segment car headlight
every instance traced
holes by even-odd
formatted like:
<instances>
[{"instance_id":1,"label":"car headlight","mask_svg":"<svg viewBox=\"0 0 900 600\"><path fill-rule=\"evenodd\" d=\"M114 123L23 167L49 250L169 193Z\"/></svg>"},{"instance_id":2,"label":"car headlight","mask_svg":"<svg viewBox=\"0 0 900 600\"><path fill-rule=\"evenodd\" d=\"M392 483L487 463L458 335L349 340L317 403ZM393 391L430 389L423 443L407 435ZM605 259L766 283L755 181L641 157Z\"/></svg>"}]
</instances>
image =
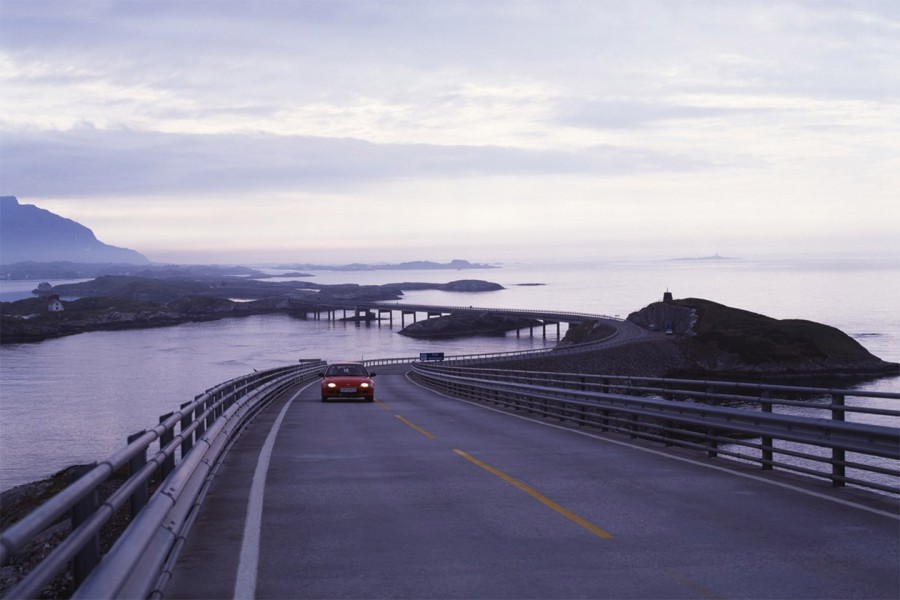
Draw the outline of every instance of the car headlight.
<instances>
[{"instance_id":1,"label":"car headlight","mask_svg":"<svg viewBox=\"0 0 900 600\"><path fill-rule=\"evenodd\" d=\"M327 382L327 387L332 389L337 387L335 383L331 382L329 382L328 384Z\"/></svg>"},{"instance_id":2,"label":"car headlight","mask_svg":"<svg viewBox=\"0 0 900 600\"><path fill-rule=\"evenodd\" d=\"M364 382L360 384L361 389L362 388L369 388L370 386L370 384L366 382Z\"/></svg>"}]
</instances>

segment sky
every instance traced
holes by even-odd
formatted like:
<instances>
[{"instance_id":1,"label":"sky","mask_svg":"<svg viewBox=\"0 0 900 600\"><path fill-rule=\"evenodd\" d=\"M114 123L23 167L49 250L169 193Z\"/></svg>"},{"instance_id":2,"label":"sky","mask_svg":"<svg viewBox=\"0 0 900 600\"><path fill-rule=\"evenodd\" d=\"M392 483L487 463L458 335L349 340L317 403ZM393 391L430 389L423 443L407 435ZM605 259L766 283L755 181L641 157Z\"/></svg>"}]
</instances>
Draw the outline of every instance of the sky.
<instances>
[{"instance_id":1,"label":"sky","mask_svg":"<svg viewBox=\"0 0 900 600\"><path fill-rule=\"evenodd\" d=\"M258 264L269 262L327 263L465 259L482 262L649 257L900 256L900 3L895 0L621 0L233 1L0 0L0 192L80 222L106 243L135 249L156 262Z\"/></svg>"}]
</instances>

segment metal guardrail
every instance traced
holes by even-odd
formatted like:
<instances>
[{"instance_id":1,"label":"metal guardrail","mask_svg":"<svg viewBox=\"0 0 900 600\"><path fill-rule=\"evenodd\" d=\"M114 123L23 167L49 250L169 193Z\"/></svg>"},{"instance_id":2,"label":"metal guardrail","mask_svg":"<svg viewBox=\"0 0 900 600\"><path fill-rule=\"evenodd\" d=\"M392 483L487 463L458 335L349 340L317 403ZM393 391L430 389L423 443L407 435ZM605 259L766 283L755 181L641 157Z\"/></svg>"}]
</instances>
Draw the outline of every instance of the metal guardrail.
<instances>
[{"instance_id":1,"label":"metal guardrail","mask_svg":"<svg viewBox=\"0 0 900 600\"><path fill-rule=\"evenodd\" d=\"M892 393L696 380L628 377L478 368L471 364L532 355L581 352L598 342L563 348L447 357L449 361L422 363L416 358L365 360L367 365L412 364L414 376L425 384L454 395L626 435L705 451L710 456L723 456L829 479L833 485L853 485L900 495L900 409L848 403L847 398L897 401L900 394ZM33 598L71 562L77 584L73 598L122 597L159 597L223 453L250 417L293 385L316 377L326 363L312 359L301 364L258 372L220 384L161 418L158 426L131 436L126 447L94 466L68 487L0 535L0 564L5 562L68 512L72 515L72 532L3 598ZM101 528L129 503L132 508L132 522L101 560L98 541ZM128 466L128 478L101 505L96 502L98 486ZM148 493L152 477L161 481L153 494ZM863 423L859 419L877 419L880 423ZM783 414L792 409L805 414Z\"/></svg>"},{"instance_id":2,"label":"metal guardrail","mask_svg":"<svg viewBox=\"0 0 900 600\"><path fill-rule=\"evenodd\" d=\"M900 495L900 411L896 408L900 393L894 393L698 380L688 380L520 371L468 367L437 363L413 363L413 375L424 384L455 396L492 403L503 407L640 438L704 451L711 457L722 456L760 464L764 470L777 468L830 480L833 486L852 485ZM882 400L890 401L892 407L871 406Z\"/></svg>"},{"instance_id":3,"label":"metal guardrail","mask_svg":"<svg viewBox=\"0 0 900 600\"><path fill-rule=\"evenodd\" d=\"M66 514L71 514L72 531L30 573L6 594L3 598L35 598L71 561L76 588L73 598L150 597L168 578L168 567L184 540L182 534L192 521L220 458L235 436L251 417L290 387L316 377L325 363L315 359L291 366L256 372L218 385L185 404L178 410L161 417L159 425L129 437L127 446L89 469L77 480L22 519L0 534L0 564L6 564L11 557ZM100 530L118 512L130 504L132 521L101 560L99 549ZM98 503L97 488L127 466L128 477L102 504ZM148 491L154 478L160 482L152 496Z\"/></svg>"},{"instance_id":4,"label":"metal guardrail","mask_svg":"<svg viewBox=\"0 0 900 600\"><path fill-rule=\"evenodd\" d=\"M486 363L494 363L525 358L555 357L586 352L600 347L607 348L614 347L620 344L632 343L636 339L626 337L619 340L619 332L617 331L608 337L588 342L576 343L561 346L515 351L485 353L452 355L444 356L443 362L458 365L474 365ZM414 357L404 357L373 359L363 361L366 366L395 365L421 362L420 356Z\"/></svg>"}]
</instances>

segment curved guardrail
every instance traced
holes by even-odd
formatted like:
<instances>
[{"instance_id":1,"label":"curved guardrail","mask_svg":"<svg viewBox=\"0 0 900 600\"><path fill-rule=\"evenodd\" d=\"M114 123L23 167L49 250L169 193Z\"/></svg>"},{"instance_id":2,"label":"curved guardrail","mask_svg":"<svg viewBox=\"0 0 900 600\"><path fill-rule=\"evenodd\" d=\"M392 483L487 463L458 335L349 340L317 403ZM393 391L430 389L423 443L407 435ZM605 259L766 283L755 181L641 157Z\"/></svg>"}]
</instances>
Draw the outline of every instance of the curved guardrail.
<instances>
[{"instance_id":1,"label":"curved guardrail","mask_svg":"<svg viewBox=\"0 0 900 600\"><path fill-rule=\"evenodd\" d=\"M900 401L900 394L894 393L714 381L594 375L571 373L516 371L430 363L413 363L414 377L424 384L454 396L495 404L506 408L645 439L705 451L711 457L722 455L759 464L765 469L776 468L829 479L835 487L848 484L900 495L900 412L895 401L890 409L847 402L848 398Z\"/></svg>"},{"instance_id":2,"label":"curved guardrail","mask_svg":"<svg viewBox=\"0 0 900 600\"><path fill-rule=\"evenodd\" d=\"M609 348L638 341L648 335L646 331L642 330L639 326L623 322L627 326L633 327L638 332L637 336L630 337L620 336L620 329L605 338L588 342L576 343L560 346L516 351L452 355L445 356L442 361L456 365L470 365L499 362L518 359L551 356L561 356L586 352L602 348ZM403 357L364 360L366 366L409 364L421 361L421 357Z\"/></svg>"},{"instance_id":3,"label":"curved guardrail","mask_svg":"<svg viewBox=\"0 0 900 600\"><path fill-rule=\"evenodd\" d=\"M316 377L325 363L316 359L291 366L256 372L218 385L185 404L178 410L161 417L157 427L131 435L127 446L89 469L78 479L35 510L0 534L0 564L6 564L11 557L67 513L71 513L72 530L45 558L6 594L4 598L38 598L45 586L72 562L76 589L73 598L149 597L167 578L166 565L183 542L182 534L192 520L220 458L235 436L250 418L289 388ZM101 561L99 550L100 530L116 513L130 505L133 519ZM126 467L128 477L102 504L97 501L97 488ZM152 496L149 490L154 479L160 482Z\"/></svg>"},{"instance_id":4,"label":"curved guardrail","mask_svg":"<svg viewBox=\"0 0 900 600\"><path fill-rule=\"evenodd\" d=\"M449 394L604 430L757 463L765 469L778 468L829 479L833 485L853 485L900 495L900 409L847 403L848 398L899 400L900 394L730 382L525 371L472 367L481 362L538 353L582 352L598 343L594 342L560 349L458 356L453 361L422 363L410 358L366 361L368 365L411 363L415 379ZM72 598L159 597L223 454L250 418L289 388L316 377L326 363L320 359L243 376L214 387L161 418L157 426L129 437L128 446L91 467L76 481L0 535L0 563L4 563L67 513L71 513L72 532L3 598L34 598L71 562L77 587ZM130 504L133 520L101 559L98 539L102 527ZM97 501L97 487L127 467L128 477L102 504ZM879 419L880 423L853 422L864 418ZM158 486L151 496L150 487L158 480ZM783 414L793 409L803 414Z\"/></svg>"}]
</instances>

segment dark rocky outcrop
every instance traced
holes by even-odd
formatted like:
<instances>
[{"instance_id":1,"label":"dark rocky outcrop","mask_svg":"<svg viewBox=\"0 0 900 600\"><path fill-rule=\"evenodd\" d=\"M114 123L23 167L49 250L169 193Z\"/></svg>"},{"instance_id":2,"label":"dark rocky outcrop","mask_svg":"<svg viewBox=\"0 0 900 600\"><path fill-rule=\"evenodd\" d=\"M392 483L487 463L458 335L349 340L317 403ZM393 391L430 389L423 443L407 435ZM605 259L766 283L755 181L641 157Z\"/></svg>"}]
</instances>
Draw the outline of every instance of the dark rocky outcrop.
<instances>
[{"instance_id":1,"label":"dark rocky outcrop","mask_svg":"<svg viewBox=\"0 0 900 600\"><path fill-rule=\"evenodd\" d=\"M429 319L411 324L402 329L400 333L407 336L417 338L441 338L460 337L478 335L497 335L521 328L540 325L540 321L525 318L496 315L484 312L466 311L455 311L448 315Z\"/></svg>"},{"instance_id":2,"label":"dark rocky outcrop","mask_svg":"<svg viewBox=\"0 0 900 600\"><path fill-rule=\"evenodd\" d=\"M836 328L806 320L793 319L781 320L701 299L690 298L652 304L630 315L628 320L644 327L655 325L657 330L666 323L671 323L675 340L685 357L685 365L672 371L673 375L707 375L800 376L820 374L845 375L886 374L900 372L900 365L886 362L873 355L854 339Z\"/></svg>"},{"instance_id":3,"label":"dark rocky outcrop","mask_svg":"<svg viewBox=\"0 0 900 600\"><path fill-rule=\"evenodd\" d=\"M394 284L387 284L391 287L395 287L404 291L427 290L436 290L456 292L480 292L497 291L505 288L501 285L496 283L480 280L457 280L444 284L407 282Z\"/></svg>"},{"instance_id":4,"label":"dark rocky outcrop","mask_svg":"<svg viewBox=\"0 0 900 600\"><path fill-rule=\"evenodd\" d=\"M690 298L654 303L629 315L627 320L658 334L646 341L615 349L594 351L570 360L587 372L679 377L764 379L781 378L789 379L810 376L843 376L862 377L900 373L900 365L884 361L873 355L850 336L833 327L805 320L781 320L701 299ZM560 345L599 340L608 335L603 330L593 331L597 323L589 322L570 328ZM662 334L671 326L672 335Z\"/></svg>"},{"instance_id":5,"label":"dark rocky outcrop","mask_svg":"<svg viewBox=\"0 0 900 600\"><path fill-rule=\"evenodd\" d=\"M693 328L698 318L697 310L689 306L680 305L669 302L657 302L649 305L641 310L632 313L627 317L629 321L652 331L665 331L669 330L675 335L694 335Z\"/></svg>"},{"instance_id":6,"label":"dark rocky outcrop","mask_svg":"<svg viewBox=\"0 0 900 600\"><path fill-rule=\"evenodd\" d=\"M774 375L896 373L900 372L900 365L886 362L873 355L849 335L831 326L800 319L780 320L701 299L673 300L674 306L691 310L696 316L696 324L688 331L691 335L684 339L689 360L702 371L724 374L741 373Z\"/></svg>"}]
</instances>

